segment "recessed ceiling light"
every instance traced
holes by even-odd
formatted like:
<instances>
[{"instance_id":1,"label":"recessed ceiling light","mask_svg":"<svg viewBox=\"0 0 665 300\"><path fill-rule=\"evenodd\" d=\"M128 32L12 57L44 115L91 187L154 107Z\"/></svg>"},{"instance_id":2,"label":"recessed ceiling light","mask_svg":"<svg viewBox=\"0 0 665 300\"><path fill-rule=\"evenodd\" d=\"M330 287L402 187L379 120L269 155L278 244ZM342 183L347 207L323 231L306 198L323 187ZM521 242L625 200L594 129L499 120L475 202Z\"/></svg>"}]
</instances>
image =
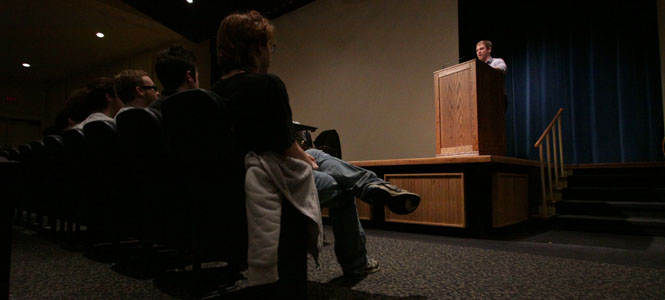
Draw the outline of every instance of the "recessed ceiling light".
<instances>
[{"instance_id":1,"label":"recessed ceiling light","mask_svg":"<svg viewBox=\"0 0 665 300\"><path fill-rule=\"evenodd\" d=\"M26 68L28 68L32 66L28 63L22 63L22 66Z\"/></svg>"},{"instance_id":2,"label":"recessed ceiling light","mask_svg":"<svg viewBox=\"0 0 665 300\"><path fill-rule=\"evenodd\" d=\"M194 1L195 0L186 0L186 2L192 4Z\"/></svg>"},{"instance_id":3,"label":"recessed ceiling light","mask_svg":"<svg viewBox=\"0 0 665 300\"><path fill-rule=\"evenodd\" d=\"M100 32L97 32L96 35L98 38L103 38L104 36L104 34Z\"/></svg>"}]
</instances>

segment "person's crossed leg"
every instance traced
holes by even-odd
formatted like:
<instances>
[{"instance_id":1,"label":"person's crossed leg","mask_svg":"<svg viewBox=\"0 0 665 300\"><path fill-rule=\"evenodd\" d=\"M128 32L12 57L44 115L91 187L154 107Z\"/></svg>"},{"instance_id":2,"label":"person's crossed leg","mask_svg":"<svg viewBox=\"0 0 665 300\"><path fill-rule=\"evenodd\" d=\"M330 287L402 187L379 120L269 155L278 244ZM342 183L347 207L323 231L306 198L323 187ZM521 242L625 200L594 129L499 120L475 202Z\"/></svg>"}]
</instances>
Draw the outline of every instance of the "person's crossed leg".
<instances>
[{"instance_id":1,"label":"person's crossed leg","mask_svg":"<svg viewBox=\"0 0 665 300\"><path fill-rule=\"evenodd\" d=\"M346 277L362 277L379 270L378 262L367 255L365 234L359 219L355 199L357 197L370 204L387 205L390 210L399 214L410 213L416 209L420 200L420 196L398 188L377 177L375 173L348 163L317 149L309 149L305 152L313 157L320 168L313 172L321 206L329 209L335 243L335 253L338 261Z\"/></svg>"}]
</instances>

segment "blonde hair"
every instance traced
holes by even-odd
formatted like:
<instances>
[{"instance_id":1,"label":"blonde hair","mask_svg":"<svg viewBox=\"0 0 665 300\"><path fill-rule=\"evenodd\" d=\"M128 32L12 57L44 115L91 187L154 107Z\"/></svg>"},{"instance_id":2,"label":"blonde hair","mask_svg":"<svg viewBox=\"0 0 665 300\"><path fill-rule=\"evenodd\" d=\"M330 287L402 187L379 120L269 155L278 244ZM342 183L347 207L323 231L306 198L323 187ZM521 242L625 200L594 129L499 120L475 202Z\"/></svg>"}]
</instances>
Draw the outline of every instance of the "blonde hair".
<instances>
[{"instance_id":1,"label":"blonde hair","mask_svg":"<svg viewBox=\"0 0 665 300\"><path fill-rule=\"evenodd\" d=\"M482 43L483 44L485 45L487 49L493 48L492 47L492 42L488 40L483 40L479 41L476 45L476 46Z\"/></svg>"}]
</instances>

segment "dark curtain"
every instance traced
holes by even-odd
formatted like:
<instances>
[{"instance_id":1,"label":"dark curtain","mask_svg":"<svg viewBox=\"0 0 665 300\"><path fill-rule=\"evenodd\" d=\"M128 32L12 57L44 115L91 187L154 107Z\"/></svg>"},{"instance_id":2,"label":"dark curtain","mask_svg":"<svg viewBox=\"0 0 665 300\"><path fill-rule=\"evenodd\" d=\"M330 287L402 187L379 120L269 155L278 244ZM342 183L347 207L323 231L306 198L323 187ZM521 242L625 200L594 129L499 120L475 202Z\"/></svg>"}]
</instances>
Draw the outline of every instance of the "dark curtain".
<instances>
[{"instance_id":1,"label":"dark curtain","mask_svg":"<svg viewBox=\"0 0 665 300\"><path fill-rule=\"evenodd\" d=\"M660 145L663 138L663 118L658 41L656 0L646 1L603 1L567 1L524 4L520 1L459 1L460 54L467 60L475 57L475 43L486 38L494 43L492 57L502 57L507 62L506 87L509 104L506 114L506 132L508 156L538 160L538 151L533 145L559 109L564 108L562 123L563 127L564 159L565 163L590 163L655 161L662 160Z\"/></svg>"}]
</instances>

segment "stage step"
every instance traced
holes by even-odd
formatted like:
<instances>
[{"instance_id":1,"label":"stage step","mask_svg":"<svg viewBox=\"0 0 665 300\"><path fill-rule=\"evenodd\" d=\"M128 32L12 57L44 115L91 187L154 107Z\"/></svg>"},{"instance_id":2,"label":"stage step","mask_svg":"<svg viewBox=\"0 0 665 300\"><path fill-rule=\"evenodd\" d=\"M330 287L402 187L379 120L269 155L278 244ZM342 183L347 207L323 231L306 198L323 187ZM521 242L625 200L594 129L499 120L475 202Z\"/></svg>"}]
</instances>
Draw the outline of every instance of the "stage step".
<instances>
[{"instance_id":1,"label":"stage step","mask_svg":"<svg viewBox=\"0 0 665 300\"><path fill-rule=\"evenodd\" d=\"M596 200L609 201L613 200L620 201L665 201L665 188L661 187L569 187L562 190L562 199L565 200L569 199L584 200Z\"/></svg>"},{"instance_id":2,"label":"stage step","mask_svg":"<svg viewBox=\"0 0 665 300\"><path fill-rule=\"evenodd\" d=\"M631 176L658 176L661 178L665 178L665 167L660 163L653 163L646 167L610 167L602 167L594 168L590 167L584 168L574 168L572 173L576 176L577 175L608 175Z\"/></svg>"},{"instance_id":3,"label":"stage step","mask_svg":"<svg viewBox=\"0 0 665 300\"><path fill-rule=\"evenodd\" d=\"M633 175L604 174L600 175L572 175L567 178L568 187L615 187L619 186L624 187L660 187L665 186L665 176L641 175Z\"/></svg>"},{"instance_id":4,"label":"stage step","mask_svg":"<svg viewBox=\"0 0 665 300\"><path fill-rule=\"evenodd\" d=\"M609 232L626 234L653 235L665 236L665 218L629 217L594 216L586 215L558 215L552 219L555 228L570 230L578 230L602 232Z\"/></svg>"},{"instance_id":5,"label":"stage step","mask_svg":"<svg viewBox=\"0 0 665 300\"><path fill-rule=\"evenodd\" d=\"M567 178L567 186L561 190L561 200L556 203L556 217L552 219L556 226L570 230L616 232L635 234L644 234L665 235L665 167L656 163L647 163L643 164L631 164L609 167L605 165L595 168L587 166L577 169L573 169L573 174Z\"/></svg>"},{"instance_id":6,"label":"stage step","mask_svg":"<svg viewBox=\"0 0 665 300\"><path fill-rule=\"evenodd\" d=\"M601 216L624 217L636 217L659 218L665 218L665 201L658 202L654 201L638 202L640 201L609 201L587 200L563 200L556 203L557 213L561 215L571 214Z\"/></svg>"}]
</instances>

